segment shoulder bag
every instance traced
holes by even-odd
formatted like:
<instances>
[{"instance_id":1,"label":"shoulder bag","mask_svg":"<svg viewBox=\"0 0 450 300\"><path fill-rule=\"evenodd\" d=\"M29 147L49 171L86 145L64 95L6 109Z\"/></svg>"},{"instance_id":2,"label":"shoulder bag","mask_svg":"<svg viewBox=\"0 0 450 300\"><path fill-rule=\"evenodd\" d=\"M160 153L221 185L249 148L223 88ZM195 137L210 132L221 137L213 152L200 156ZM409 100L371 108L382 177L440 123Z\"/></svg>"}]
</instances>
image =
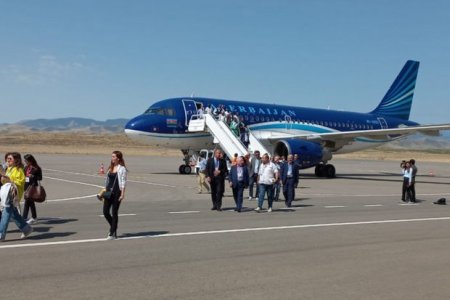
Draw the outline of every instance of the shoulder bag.
<instances>
[{"instance_id":1,"label":"shoulder bag","mask_svg":"<svg viewBox=\"0 0 450 300\"><path fill-rule=\"evenodd\" d=\"M24 197L27 200L29 200L40 203L45 201L46 199L46 192L43 186L42 186L39 181L37 185L30 185L25 192Z\"/></svg>"}]
</instances>

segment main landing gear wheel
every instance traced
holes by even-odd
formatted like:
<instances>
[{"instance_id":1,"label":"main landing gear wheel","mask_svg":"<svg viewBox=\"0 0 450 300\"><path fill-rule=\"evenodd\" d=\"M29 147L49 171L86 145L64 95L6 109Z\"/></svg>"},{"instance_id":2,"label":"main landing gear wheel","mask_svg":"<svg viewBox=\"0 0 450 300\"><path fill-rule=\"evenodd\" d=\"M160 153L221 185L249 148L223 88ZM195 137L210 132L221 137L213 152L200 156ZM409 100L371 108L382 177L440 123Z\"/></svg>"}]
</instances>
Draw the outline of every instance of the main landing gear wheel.
<instances>
[{"instance_id":1,"label":"main landing gear wheel","mask_svg":"<svg viewBox=\"0 0 450 300\"><path fill-rule=\"evenodd\" d=\"M330 164L317 164L315 168L315 175L318 177L336 178L336 170L334 166Z\"/></svg>"},{"instance_id":2,"label":"main landing gear wheel","mask_svg":"<svg viewBox=\"0 0 450 300\"><path fill-rule=\"evenodd\" d=\"M179 173L182 174L191 174L192 170L191 166L187 165L180 165L179 169Z\"/></svg>"}]
</instances>

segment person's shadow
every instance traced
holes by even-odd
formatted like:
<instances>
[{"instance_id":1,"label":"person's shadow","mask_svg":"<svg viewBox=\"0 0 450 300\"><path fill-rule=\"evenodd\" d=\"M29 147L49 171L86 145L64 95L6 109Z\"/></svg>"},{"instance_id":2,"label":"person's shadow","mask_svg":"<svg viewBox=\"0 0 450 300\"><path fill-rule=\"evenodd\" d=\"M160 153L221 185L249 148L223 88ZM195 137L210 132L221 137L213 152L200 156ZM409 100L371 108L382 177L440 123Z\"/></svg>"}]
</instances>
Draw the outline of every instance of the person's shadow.
<instances>
[{"instance_id":1,"label":"person's shadow","mask_svg":"<svg viewBox=\"0 0 450 300\"><path fill-rule=\"evenodd\" d=\"M169 231L149 231L145 232L129 233L125 233L119 236L119 238L131 238L146 237L150 237L155 236L164 235L169 233Z\"/></svg>"}]
</instances>

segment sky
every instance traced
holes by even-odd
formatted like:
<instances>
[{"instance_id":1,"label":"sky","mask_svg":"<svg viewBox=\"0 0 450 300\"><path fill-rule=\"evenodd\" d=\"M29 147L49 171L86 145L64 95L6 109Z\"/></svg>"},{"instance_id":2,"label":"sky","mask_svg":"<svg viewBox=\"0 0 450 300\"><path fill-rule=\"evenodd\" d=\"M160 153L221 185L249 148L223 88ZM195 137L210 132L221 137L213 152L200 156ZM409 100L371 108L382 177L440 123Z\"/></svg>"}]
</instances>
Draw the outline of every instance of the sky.
<instances>
[{"instance_id":1,"label":"sky","mask_svg":"<svg viewBox=\"0 0 450 300\"><path fill-rule=\"evenodd\" d=\"M40 118L84 117L99 120L133 117L143 112L154 102L172 97L196 96L365 112L375 108L407 60L412 59L421 62L410 119L421 123L450 123L450 1L396 0L359 1L355 0L326 1L316 0L135 0L131 1L105 0L0 0L0 102L2 109L0 124Z\"/></svg>"}]
</instances>

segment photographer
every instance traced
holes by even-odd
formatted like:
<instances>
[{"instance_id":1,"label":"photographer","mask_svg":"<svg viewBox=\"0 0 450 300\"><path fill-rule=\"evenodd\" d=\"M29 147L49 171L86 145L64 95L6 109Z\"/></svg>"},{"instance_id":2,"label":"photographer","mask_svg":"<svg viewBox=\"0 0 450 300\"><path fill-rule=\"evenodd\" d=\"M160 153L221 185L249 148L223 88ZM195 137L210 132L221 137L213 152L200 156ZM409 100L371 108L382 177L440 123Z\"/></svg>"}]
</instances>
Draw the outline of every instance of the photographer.
<instances>
[{"instance_id":1,"label":"photographer","mask_svg":"<svg viewBox=\"0 0 450 300\"><path fill-rule=\"evenodd\" d=\"M402 170L403 175L402 196L402 201L405 202L409 201L414 203L416 199L412 199L411 191L411 187L413 180L413 175L412 177L413 171L410 163L409 161L404 163L404 166Z\"/></svg>"}]
</instances>

